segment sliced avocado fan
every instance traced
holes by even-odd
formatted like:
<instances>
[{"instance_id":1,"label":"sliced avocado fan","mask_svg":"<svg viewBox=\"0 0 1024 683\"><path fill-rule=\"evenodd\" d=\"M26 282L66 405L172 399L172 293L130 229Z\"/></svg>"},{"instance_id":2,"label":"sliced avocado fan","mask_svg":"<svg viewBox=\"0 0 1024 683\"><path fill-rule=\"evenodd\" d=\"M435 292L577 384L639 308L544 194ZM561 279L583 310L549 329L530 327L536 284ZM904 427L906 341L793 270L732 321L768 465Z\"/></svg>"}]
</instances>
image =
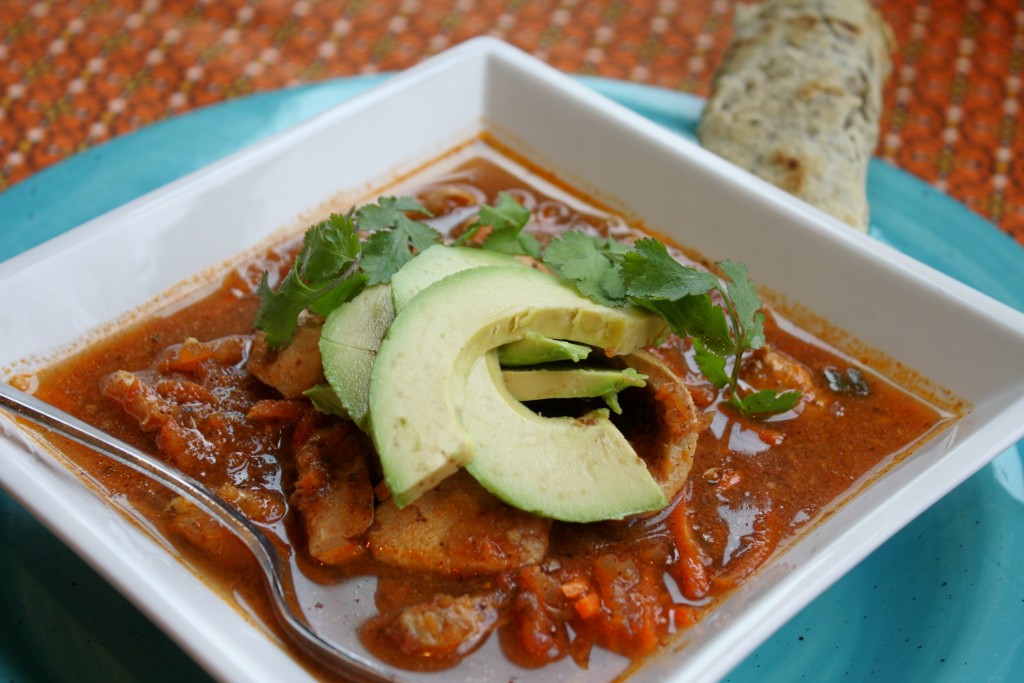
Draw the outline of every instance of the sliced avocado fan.
<instances>
[{"instance_id":1,"label":"sliced avocado fan","mask_svg":"<svg viewBox=\"0 0 1024 683\"><path fill-rule=\"evenodd\" d=\"M370 376L370 431L382 463L385 480L397 504L404 506L478 455L476 441L463 424L461 413L467 404L467 382L474 364L487 352L534 332L552 338L565 339L601 348L611 355L622 355L654 341L665 331L664 320L634 307L610 308L581 297L567 282L526 267L482 267L457 272L420 291L396 317L381 344ZM658 487L631 449L631 457L642 466L619 470L622 477L646 476L649 487ZM626 510L611 500L603 518L614 518L635 511L632 504ZM522 452L513 447L509 456L515 457ZM558 510L549 510L549 516L559 517Z\"/></svg>"},{"instance_id":2,"label":"sliced avocado fan","mask_svg":"<svg viewBox=\"0 0 1024 683\"><path fill-rule=\"evenodd\" d=\"M496 265L529 268L511 256L482 249L434 245L405 265L394 277L392 283L368 287L328 315L322 329L319 345L325 376L340 405L333 405L323 394L321 386L315 388L306 394L328 412L338 412L337 407L365 431L367 424L370 373L382 339L398 311L421 290L448 275L471 268ZM585 359L591 350L588 346L549 338L536 333L528 333L521 339L500 348L502 365L527 366L567 360L575 361ZM558 378L558 384L553 386L554 377L547 377L549 393L562 386L569 392L558 398L588 395L574 388L572 378ZM580 376L580 381L589 385L592 379ZM526 395L519 400L533 400Z\"/></svg>"}]
</instances>

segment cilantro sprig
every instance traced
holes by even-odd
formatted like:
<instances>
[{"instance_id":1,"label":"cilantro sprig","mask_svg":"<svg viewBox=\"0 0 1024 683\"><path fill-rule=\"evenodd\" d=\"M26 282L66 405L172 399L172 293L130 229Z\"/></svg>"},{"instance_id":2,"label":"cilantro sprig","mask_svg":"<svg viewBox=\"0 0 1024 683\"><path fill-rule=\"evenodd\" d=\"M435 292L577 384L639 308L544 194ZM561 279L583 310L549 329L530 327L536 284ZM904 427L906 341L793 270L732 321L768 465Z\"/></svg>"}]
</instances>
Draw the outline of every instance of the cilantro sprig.
<instances>
[{"instance_id":1,"label":"cilantro sprig","mask_svg":"<svg viewBox=\"0 0 1024 683\"><path fill-rule=\"evenodd\" d=\"M343 215L333 214L308 229L293 265L276 290L270 287L268 273L264 272L256 291L261 300L254 327L265 332L270 347L288 345L295 331L300 314L307 309L322 316L355 296L365 286L389 281L392 275L419 252L442 240L440 234L428 224L409 218L409 213L431 215L421 204L408 197L382 197L375 203L362 206Z\"/></svg>"},{"instance_id":2,"label":"cilantro sprig","mask_svg":"<svg viewBox=\"0 0 1024 683\"><path fill-rule=\"evenodd\" d=\"M261 300L254 325L265 332L269 344L276 347L288 343L295 331L299 316L304 309L328 310L354 295L367 279L354 268L360 252L360 241L351 215L334 215L307 230L303 239L303 244L291 268L276 291L270 287L268 273L264 271L256 291Z\"/></svg>"},{"instance_id":3,"label":"cilantro sprig","mask_svg":"<svg viewBox=\"0 0 1024 683\"><path fill-rule=\"evenodd\" d=\"M413 212L428 216L432 215L420 204L410 197L381 197L376 204L363 205L356 213L359 229L372 231L363 244L361 268L367 276L370 285L388 282L393 274L414 257L413 250L420 252L433 245L441 242L441 236L435 229L422 222L411 219L407 214Z\"/></svg>"},{"instance_id":4,"label":"cilantro sprig","mask_svg":"<svg viewBox=\"0 0 1024 683\"><path fill-rule=\"evenodd\" d=\"M455 247L467 244L484 228L490 228L489 234L485 237L482 246L487 249L512 255L526 255L536 258L540 257L541 245L534 236L522 231L532 217L530 211L516 200L510 193L503 191L498 194L496 205L485 205L481 207L477 218L454 242Z\"/></svg>"},{"instance_id":5,"label":"cilantro sprig","mask_svg":"<svg viewBox=\"0 0 1024 683\"><path fill-rule=\"evenodd\" d=\"M713 274L683 265L670 254L664 244L652 238L641 238L631 247L573 230L553 240L543 254L543 261L562 276L573 281L582 294L607 305L621 305L628 300L663 317L675 334L693 339L698 369L718 388L726 390L727 401L740 412L751 417L763 417L792 409L799 399L801 393L794 391L777 392L766 390L742 394L740 384L741 359L746 351L762 347L765 342L762 303L743 265L725 261L717 264L724 276L723 281Z\"/></svg>"},{"instance_id":6,"label":"cilantro sprig","mask_svg":"<svg viewBox=\"0 0 1024 683\"><path fill-rule=\"evenodd\" d=\"M482 205L475 221L452 243L464 246L485 229L490 230L482 242L482 248L541 259L552 271L573 282L582 295L604 305L621 306L631 302L664 317L673 333L693 339L697 366L709 381L726 392L727 401L741 413L758 419L794 408L801 395L796 391L741 391L740 365L744 352L764 346L764 317L760 298L743 265L724 260L717 264L724 278L683 265L655 238L642 238L630 246L609 238L600 238L581 231L567 231L544 246L524 229L530 220L530 212L506 192L500 192L495 205ZM294 264L276 291L271 288L265 272L256 290L261 299L255 327L264 331L271 346L287 345L294 333L299 315L307 309L322 316L355 296L364 286L384 283L418 253L442 241L441 235L427 223L410 218L410 214L431 215L427 209L410 197L382 197L375 203L332 216L308 229Z\"/></svg>"},{"instance_id":7,"label":"cilantro sprig","mask_svg":"<svg viewBox=\"0 0 1024 683\"><path fill-rule=\"evenodd\" d=\"M376 203L366 204L343 215L335 214L308 229L293 265L276 290L270 287L268 273L264 272L256 291L261 301L254 326L264 332L271 347L287 345L295 332L300 314L307 309L322 316L355 296L365 286L389 282L392 276L418 253L442 241L440 233L427 223L411 218L409 214L432 215L425 207L411 197L380 197ZM456 240L456 244L466 243L483 228L491 228L482 246L496 251L539 257L541 249L536 237L522 231L530 218L530 212L506 192L500 192L495 206L483 205L476 221Z\"/></svg>"},{"instance_id":8,"label":"cilantro sprig","mask_svg":"<svg viewBox=\"0 0 1024 683\"><path fill-rule=\"evenodd\" d=\"M594 237L580 231L568 231L550 242L543 253L543 262L563 278L573 281L580 293L599 303L610 306L621 306L627 302L622 273L622 261L629 250L628 246L614 240Z\"/></svg>"}]
</instances>

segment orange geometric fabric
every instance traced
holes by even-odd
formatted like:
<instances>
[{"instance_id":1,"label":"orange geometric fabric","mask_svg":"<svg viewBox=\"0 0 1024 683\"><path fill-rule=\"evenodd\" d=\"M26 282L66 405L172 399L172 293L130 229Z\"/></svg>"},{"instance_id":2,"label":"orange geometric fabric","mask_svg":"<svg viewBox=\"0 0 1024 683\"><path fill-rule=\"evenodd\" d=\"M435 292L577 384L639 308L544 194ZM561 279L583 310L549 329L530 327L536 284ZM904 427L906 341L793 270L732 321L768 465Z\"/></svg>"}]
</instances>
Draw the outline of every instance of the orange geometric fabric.
<instances>
[{"instance_id":1,"label":"orange geometric fabric","mask_svg":"<svg viewBox=\"0 0 1024 683\"><path fill-rule=\"evenodd\" d=\"M484 34L498 36L566 72L619 78L705 96L731 36L733 3L725 0L394 0L339 2L264 0L6 0L0 3L0 191L83 149L170 116L246 94L351 75L403 69L468 38ZM1024 0L882 0L878 5L895 33L894 72L887 87L878 155L958 199L1024 244L1024 126L1021 98L1024 63Z\"/></svg>"}]
</instances>

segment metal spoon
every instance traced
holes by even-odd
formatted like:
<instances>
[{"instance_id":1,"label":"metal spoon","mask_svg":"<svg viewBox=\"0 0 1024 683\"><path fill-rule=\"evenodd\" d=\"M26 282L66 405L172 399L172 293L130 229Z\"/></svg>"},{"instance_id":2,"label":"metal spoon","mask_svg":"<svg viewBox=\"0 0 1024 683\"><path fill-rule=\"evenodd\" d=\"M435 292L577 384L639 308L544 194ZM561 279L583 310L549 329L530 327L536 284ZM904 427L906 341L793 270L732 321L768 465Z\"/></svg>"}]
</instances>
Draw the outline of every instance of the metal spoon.
<instances>
[{"instance_id":1,"label":"metal spoon","mask_svg":"<svg viewBox=\"0 0 1024 683\"><path fill-rule=\"evenodd\" d=\"M379 665L352 652L313 631L291 607L285 592L283 563L276 548L257 526L205 486L161 461L30 395L0 381L0 407L92 449L160 483L197 506L219 522L246 544L257 560L272 600L275 616L288 637L305 652L327 666L359 683L393 682L399 680Z\"/></svg>"}]
</instances>

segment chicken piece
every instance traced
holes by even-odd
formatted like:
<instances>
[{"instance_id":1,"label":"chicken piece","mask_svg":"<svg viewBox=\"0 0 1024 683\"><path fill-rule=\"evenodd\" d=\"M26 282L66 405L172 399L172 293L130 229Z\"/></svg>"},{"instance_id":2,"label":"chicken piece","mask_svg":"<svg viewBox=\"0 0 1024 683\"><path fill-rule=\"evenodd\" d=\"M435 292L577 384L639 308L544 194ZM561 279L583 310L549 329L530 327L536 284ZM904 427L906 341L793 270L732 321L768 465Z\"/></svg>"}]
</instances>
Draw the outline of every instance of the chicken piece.
<instances>
[{"instance_id":1,"label":"chicken piece","mask_svg":"<svg viewBox=\"0 0 1024 683\"><path fill-rule=\"evenodd\" d=\"M745 359L742 377L758 390L771 389L778 392L793 390L801 392L802 398L806 402L817 405L823 405L823 401L817 394L813 377L809 368L797 360L780 351L765 346L754 351Z\"/></svg>"},{"instance_id":2,"label":"chicken piece","mask_svg":"<svg viewBox=\"0 0 1024 683\"><path fill-rule=\"evenodd\" d=\"M642 429L632 430L630 439L639 454L644 458L651 474L658 483L667 499L672 500L681 489L690 471L699 434L706 428L708 421L697 409L686 386L678 376L654 354L647 351L635 351L624 359L630 367L647 376L647 384L644 390L653 394L653 417L644 419Z\"/></svg>"},{"instance_id":3,"label":"chicken piece","mask_svg":"<svg viewBox=\"0 0 1024 683\"><path fill-rule=\"evenodd\" d=\"M221 566L236 569L244 568L252 559L251 553L243 541L192 503L181 497L174 497L167 508L170 513L169 530L185 539L193 546L215 560Z\"/></svg>"},{"instance_id":4,"label":"chicken piece","mask_svg":"<svg viewBox=\"0 0 1024 683\"><path fill-rule=\"evenodd\" d=\"M441 594L428 601L402 609L383 633L406 655L431 657L464 656L481 644L497 625L499 617L500 594L489 593L457 596Z\"/></svg>"},{"instance_id":5,"label":"chicken piece","mask_svg":"<svg viewBox=\"0 0 1024 683\"><path fill-rule=\"evenodd\" d=\"M660 644L668 633L670 621L671 599L662 589L662 568L634 557L606 554L597 558L592 566L593 584L600 598L601 608L593 610L586 618L575 622L578 640L589 640L613 652L634 658L650 653Z\"/></svg>"},{"instance_id":6,"label":"chicken piece","mask_svg":"<svg viewBox=\"0 0 1024 683\"><path fill-rule=\"evenodd\" d=\"M276 389L286 398L294 398L300 396L307 389L326 382L324 375L318 344L323 323L323 319L310 315L304 315L299 318L297 329L289 345L279 349L273 349L269 346L263 333L256 336L246 367L251 373L264 383Z\"/></svg>"},{"instance_id":7,"label":"chicken piece","mask_svg":"<svg viewBox=\"0 0 1024 683\"><path fill-rule=\"evenodd\" d=\"M712 580L712 585L719 591L729 590L737 586L764 563L782 540L787 529L785 513L775 506L761 511L753 520L751 531L740 539L740 545L728 557L725 564Z\"/></svg>"},{"instance_id":8,"label":"chicken piece","mask_svg":"<svg viewBox=\"0 0 1024 683\"><path fill-rule=\"evenodd\" d=\"M281 448L281 429L265 420L248 420L246 416L266 388L239 367L247 340L236 336L201 342L191 340L171 347L153 367L136 372L116 371L104 378L101 389L104 395L119 403L127 415L136 420L143 431L154 432L154 443L162 459L216 491L255 521L271 524L281 518L286 507L284 499L275 489L280 476L280 465L274 456Z\"/></svg>"},{"instance_id":9,"label":"chicken piece","mask_svg":"<svg viewBox=\"0 0 1024 683\"><path fill-rule=\"evenodd\" d=\"M379 561L409 569L435 571L445 574L468 575L500 572L539 562L547 551L551 521L510 507L490 494L465 472L461 470L401 510L389 499L378 507L374 524L369 533L369 544L372 552Z\"/></svg>"},{"instance_id":10,"label":"chicken piece","mask_svg":"<svg viewBox=\"0 0 1024 683\"><path fill-rule=\"evenodd\" d=\"M216 489L217 495L229 503L246 517L254 521L265 524L269 524L279 521L285 516L286 508L284 498L278 491L257 486L252 486L245 488L240 488L231 483L225 483Z\"/></svg>"},{"instance_id":11,"label":"chicken piece","mask_svg":"<svg viewBox=\"0 0 1024 683\"><path fill-rule=\"evenodd\" d=\"M244 361L251 342L251 337L246 335L232 335L201 342L194 338L188 338L181 344L171 346L156 365L161 373L177 372L202 375L204 362L210 361L221 366L238 365Z\"/></svg>"},{"instance_id":12,"label":"chicken piece","mask_svg":"<svg viewBox=\"0 0 1024 683\"><path fill-rule=\"evenodd\" d=\"M557 578L545 572L538 565L521 569L516 582L517 591L511 602L511 615L513 628L518 637L518 644L531 660L538 662L553 662L564 656L570 650L570 637L564 612L565 598L561 590L561 584Z\"/></svg>"},{"instance_id":13,"label":"chicken piece","mask_svg":"<svg viewBox=\"0 0 1024 683\"><path fill-rule=\"evenodd\" d=\"M366 437L351 422L344 422L331 427L318 430L297 449L295 460L297 472L297 481L290 499L302 516L308 539L308 550L313 557L327 565L340 565L362 554L366 547L357 540L370 528L374 518L374 496L367 465L367 456L371 447Z\"/></svg>"},{"instance_id":14,"label":"chicken piece","mask_svg":"<svg viewBox=\"0 0 1024 683\"><path fill-rule=\"evenodd\" d=\"M672 535L676 551L675 556L669 566L669 573L675 578L683 596L692 601L698 601L705 597L711 588L711 577L708 568L712 562L696 536L689 513L687 499L680 499L666 519L666 525Z\"/></svg>"},{"instance_id":15,"label":"chicken piece","mask_svg":"<svg viewBox=\"0 0 1024 683\"><path fill-rule=\"evenodd\" d=\"M177 407L160 396L153 387L144 382L134 374L120 369L103 379L101 390L104 395L120 403L125 412L136 420L143 431L151 431L159 429L177 413Z\"/></svg>"}]
</instances>

